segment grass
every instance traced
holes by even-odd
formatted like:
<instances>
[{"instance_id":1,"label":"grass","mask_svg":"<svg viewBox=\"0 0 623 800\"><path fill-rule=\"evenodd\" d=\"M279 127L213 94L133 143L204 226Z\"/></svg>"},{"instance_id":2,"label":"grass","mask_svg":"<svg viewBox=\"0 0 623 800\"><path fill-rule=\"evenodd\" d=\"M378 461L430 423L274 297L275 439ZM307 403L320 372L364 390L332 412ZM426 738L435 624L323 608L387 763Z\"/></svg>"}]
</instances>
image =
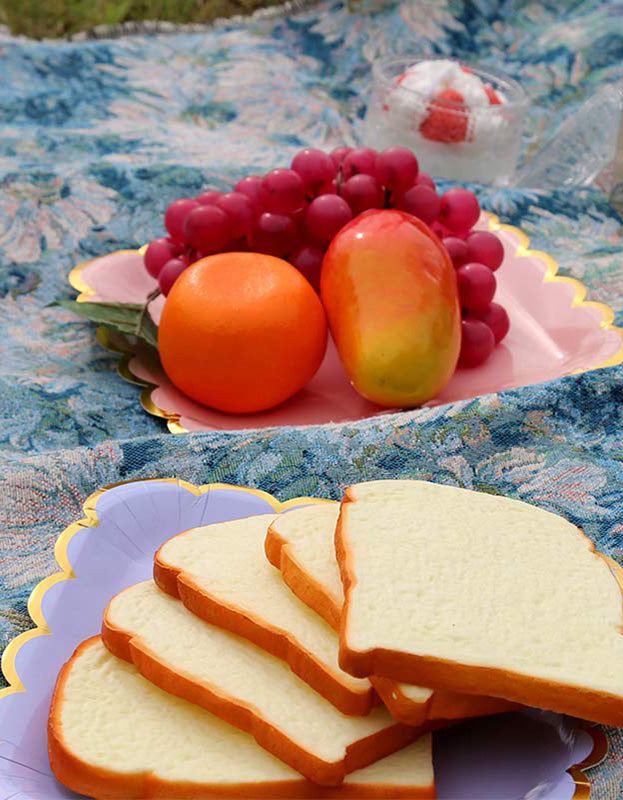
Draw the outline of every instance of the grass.
<instances>
[{"instance_id":1,"label":"grass","mask_svg":"<svg viewBox=\"0 0 623 800\"><path fill-rule=\"evenodd\" d=\"M36 39L64 37L102 25L114 25L130 21L151 20L169 21L175 23L208 23L218 18L250 13L259 8L279 4L284 0L0 0L0 23L8 26L12 33L23 35Z\"/></svg>"}]
</instances>

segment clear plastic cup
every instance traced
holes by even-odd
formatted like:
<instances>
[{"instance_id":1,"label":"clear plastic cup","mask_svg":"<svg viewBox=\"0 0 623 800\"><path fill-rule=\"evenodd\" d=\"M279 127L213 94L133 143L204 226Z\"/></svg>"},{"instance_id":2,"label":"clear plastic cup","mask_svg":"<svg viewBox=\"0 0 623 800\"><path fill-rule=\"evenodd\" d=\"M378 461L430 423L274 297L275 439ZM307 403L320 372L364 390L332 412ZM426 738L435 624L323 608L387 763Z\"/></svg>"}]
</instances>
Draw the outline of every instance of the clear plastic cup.
<instances>
[{"instance_id":1,"label":"clear plastic cup","mask_svg":"<svg viewBox=\"0 0 623 800\"><path fill-rule=\"evenodd\" d=\"M577 186L596 186L608 192L616 181L614 174L616 156L623 165L623 152L618 151L617 145L623 112L623 83L619 82L600 87L565 118L556 131L521 169L517 176L517 185L531 188L546 189L567 188Z\"/></svg>"},{"instance_id":2,"label":"clear plastic cup","mask_svg":"<svg viewBox=\"0 0 623 800\"><path fill-rule=\"evenodd\" d=\"M528 97L517 82L490 69L484 69L466 62L456 61L496 92L503 101L500 105L470 106L445 100L439 104L431 96L403 86L399 81L410 67L423 62L448 60L404 56L378 60L373 65L373 87L363 126L363 145L379 149L400 145L410 148L418 158L421 170L435 176L502 186L511 184L517 166L528 105ZM431 112L442 116L444 130L440 133L430 124Z\"/></svg>"}]
</instances>

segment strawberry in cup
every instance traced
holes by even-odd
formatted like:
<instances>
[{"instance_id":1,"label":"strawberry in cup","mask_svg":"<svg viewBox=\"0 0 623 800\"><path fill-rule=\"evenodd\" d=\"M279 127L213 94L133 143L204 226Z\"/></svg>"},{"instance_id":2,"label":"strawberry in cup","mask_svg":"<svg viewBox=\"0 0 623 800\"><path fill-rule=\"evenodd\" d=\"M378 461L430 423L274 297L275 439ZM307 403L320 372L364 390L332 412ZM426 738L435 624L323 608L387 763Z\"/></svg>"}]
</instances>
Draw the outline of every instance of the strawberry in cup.
<instances>
[{"instance_id":1,"label":"strawberry in cup","mask_svg":"<svg viewBox=\"0 0 623 800\"><path fill-rule=\"evenodd\" d=\"M374 87L366 115L363 138L366 146L381 148L397 145L406 146L416 152L423 170L435 176L505 186L512 178L517 163L527 103L526 95L516 82L477 68L446 59L415 60L403 58L378 61L373 65Z\"/></svg>"}]
</instances>

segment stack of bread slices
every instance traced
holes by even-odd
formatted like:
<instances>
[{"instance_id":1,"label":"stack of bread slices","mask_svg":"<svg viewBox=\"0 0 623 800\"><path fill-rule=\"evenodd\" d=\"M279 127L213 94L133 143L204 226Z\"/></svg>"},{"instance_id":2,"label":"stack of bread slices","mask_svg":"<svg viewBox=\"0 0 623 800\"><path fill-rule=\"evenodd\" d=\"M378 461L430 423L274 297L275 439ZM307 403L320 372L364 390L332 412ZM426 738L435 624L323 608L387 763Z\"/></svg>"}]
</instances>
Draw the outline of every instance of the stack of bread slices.
<instances>
[{"instance_id":1,"label":"stack of bread slices","mask_svg":"<svg viewBox=\"0 0 623 800\"><path fill-rule=\"evenodd\" d=\"M597 553L583 533L559 516L511 499L418 481L360 483L347 489L341 504L317 503L274 515L254 516L192 529L170 539L155 553L154 580L132 586L112 599L104 614L102 634L83 643L59 675L49 715L49 754L54 775L70 789L97 798L434 798L431 731L455 721L530 705L623 726L623 609L616 565Z\"/></svg>"}]
</instances>

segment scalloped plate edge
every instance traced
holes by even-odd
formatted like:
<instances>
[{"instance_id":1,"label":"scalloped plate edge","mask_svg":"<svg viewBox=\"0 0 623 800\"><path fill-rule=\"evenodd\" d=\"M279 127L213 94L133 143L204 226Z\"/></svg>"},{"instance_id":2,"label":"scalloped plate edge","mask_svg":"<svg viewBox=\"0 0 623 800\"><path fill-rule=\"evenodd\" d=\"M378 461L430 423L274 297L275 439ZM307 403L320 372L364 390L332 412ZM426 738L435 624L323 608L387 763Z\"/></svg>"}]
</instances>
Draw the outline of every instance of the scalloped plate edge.
<instances>
[{"instance_id":1,"label":"scalloped plate edge","mask_svg":"<svg viewBox=\"0 0 623 800\"><path fill-rule=\"evenodd\" d=\"M114 483L98 489L88 496L83 504L84 518L72 523L63 530L57 539L54 548L54 557L61 570L41 580L30 594L27 605L28 611L36 627L20 634L11 640L3 652L0 666L9 685L0 691L0 703L4 697L27 690L20 679L16 666L16 659L21 647L34 637L51 634L42 610L43 597L50 587L61 581L70 580L75 578L68 554L68 546L74 535L84 528L99 527L99 521L96 508L99 498L106 492L120 486L135 483L172 483L199 497L213 489L222 489L248 493L264 499L277 513L302 504L332 502L324 498L298 497L282 502L269 493L259 489L215 482L198 486L181 479L171 478L157 478L123 481ZM592 737L593 748L585 760L566 769L574 782L575 788L572 800L590 800L590 782L584 771L596 766L606 758L609 748L607 737L598 727L586 722L581 728ZM617 563L613 562L619 582L623 572Z\"/></svg>"},{"instance_id":2,"label":"scalloped plate edge","mask_svg":"<svg viewBox=\"0 0 623 800\"><path fill-rule=\"evenodd\" d=\"M489 229L493 232L500 230L506 231L517 237L520 242L517 252L517 256L528 256L540 259L546 266L546 272L543 279L543 283L556 283L570 285L574 290L574 295L571 305L576 308L578 307L593 308L602 314L601 329L612 330L618 333L621 339L621 345L619 349L614 355L602 362L572 371L568 375L580 374L594 370L618 365L623 363L623 328L614 325L615 313L609 306L601 302L584 300L588 292L587 287L576 278L559 275L560 265L553 257L542 251L530 249L530 238L518 227L500 223L498 216L487 212Z\"/></svg>"},{"instance_id":3,"label":"scalloped plate edge","mask_svg":"<svg viewBox=\"0 0 623 800\"><path fill-rule=\"evenodd\" d=\"M614 325L615 314L613 310L604 303L584 300L588 292L587 287L575 278L558 275L561 266L553 257L542 251L530 249L530 238L518 227L501 223L498 216L488 212L483 212L487 218L489 231L503 230L515 236L519 242L516 255L538 258L546 265L546 271L543 279L543 283L560 283L573 287L574 293L571 307L585 307L597 310L602 315L601 329L617 331L621 340L621 347L611 358L587 367L578 369L566 374L571 375L580 374L594 370L623 364L623 329ZM124 345L105 328L99 327L96 331L96 337L99 343L109 350L121 356L117 368L118 374L127 381L141 387L140 402L143 409L151 415L165 420L168 430L174 434L189 433L188 429L181 424L181 414L160 408L153 400L153 392L159 387L142 379L132 372L129 364L136 353L127 340ZM88 302L96 291L83 280L82 272L94 259L90 259L73 268L68 277L70 285L79 292L77 302ZM146 245L136 250L122 250L118 253L144 253Z\"/></svg>"},{"instance_id":4,"label":"scalloped plate edge","mask_svg":"<svg viewBox=\"0 0 623 800\"><path fill-rule=\"evenodd\" d=\"M23 645L34 637L51 633L42 610L43 597L49 588L61 581L74 579L73 569L68 556L68 546L74 535L85 528L99 527L99 521L96 508L99 498L106 492L120 486L135 483L172 483L198 496L205 494L214 489L222 489L249 493L264 499L277 513L301 504L331 502L322 498L298 497L282 502L263 490L215 482L199 486L194 485L181 479L171 478L156 478L122 481L108 485L93 492L83 503L84 518L72 523L63 530L57 539L54 548L54 557L61 570L41 580L30 594L27 605L28 612L36 627L20 634L11 640L3 652L0 666L9 686L0 690L0 701L7 695L26 690L16 669L16 656Z\"/></svg>"}]
</instances>

